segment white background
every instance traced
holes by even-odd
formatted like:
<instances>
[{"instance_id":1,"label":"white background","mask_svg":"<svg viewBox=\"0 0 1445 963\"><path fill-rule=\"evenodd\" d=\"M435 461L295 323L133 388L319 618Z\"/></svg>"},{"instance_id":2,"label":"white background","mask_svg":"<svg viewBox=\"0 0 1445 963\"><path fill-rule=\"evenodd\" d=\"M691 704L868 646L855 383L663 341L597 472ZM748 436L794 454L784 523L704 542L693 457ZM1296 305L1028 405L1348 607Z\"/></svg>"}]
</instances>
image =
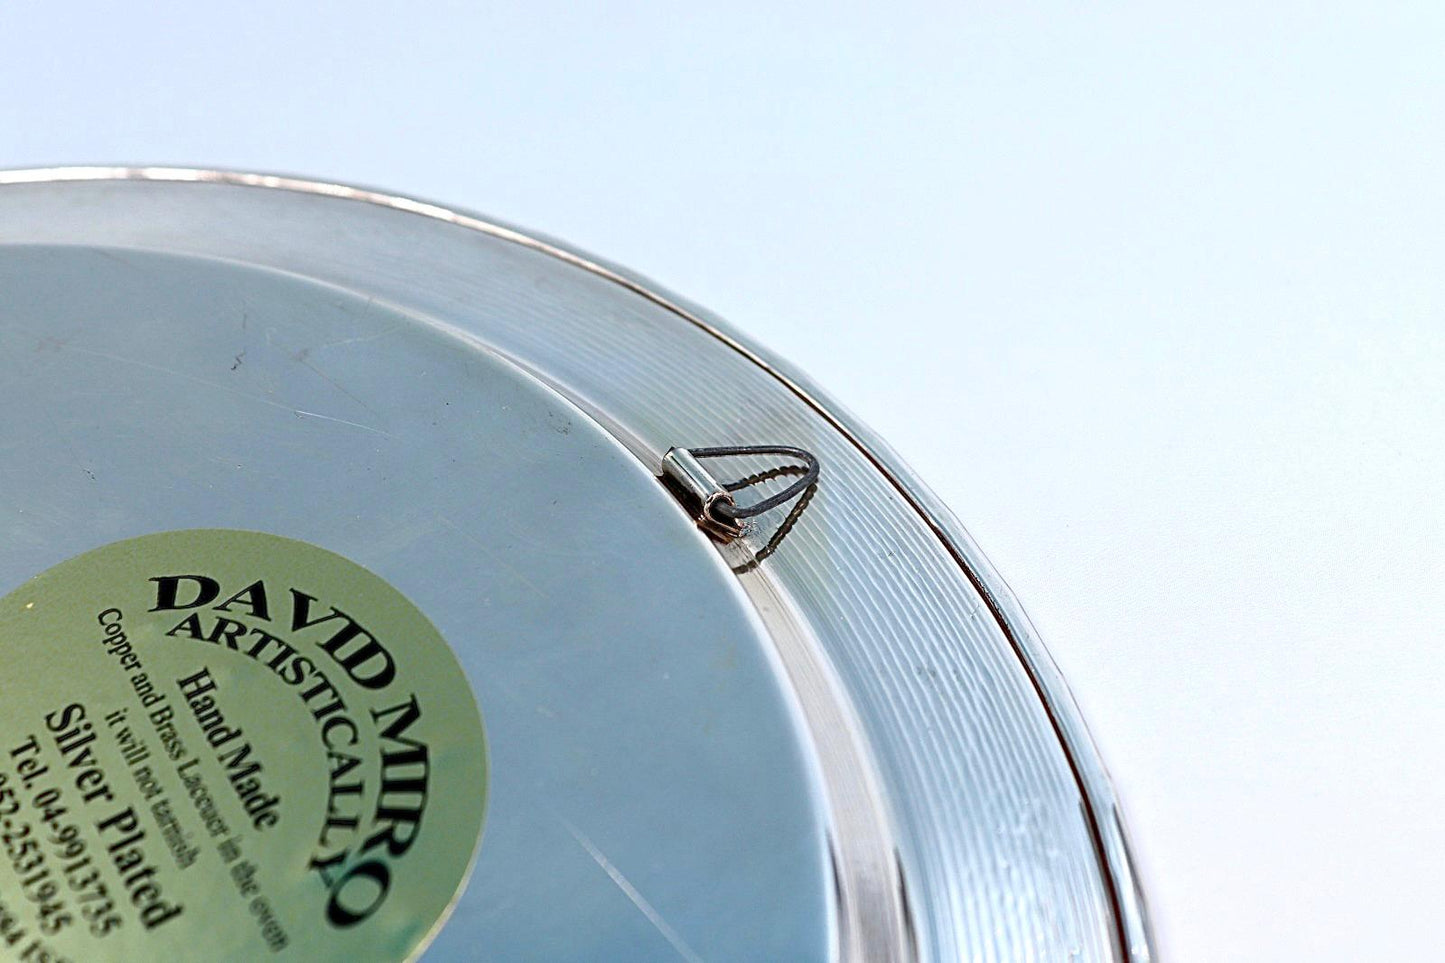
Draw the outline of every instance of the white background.
<instances>
[{"instance_id":1,"label":"white background","mask_svg":"<svg viewBox=\"0 0 1445 963\"><path fill-rule=\"evenodd\" d=\"M132 162L262 169L367 184L472 208L552 234L643 272L714 310L806 370L892 442L953 507L1015 587L1074 686L1127 805L1167 960L1435 960L1445 873L1445 663L1440 648L1445 541L1445 6L1292 3L731 5L713 11L658 5L303 2L79 4L0 0L0 166Z\"/></svg>"}]
</instances>

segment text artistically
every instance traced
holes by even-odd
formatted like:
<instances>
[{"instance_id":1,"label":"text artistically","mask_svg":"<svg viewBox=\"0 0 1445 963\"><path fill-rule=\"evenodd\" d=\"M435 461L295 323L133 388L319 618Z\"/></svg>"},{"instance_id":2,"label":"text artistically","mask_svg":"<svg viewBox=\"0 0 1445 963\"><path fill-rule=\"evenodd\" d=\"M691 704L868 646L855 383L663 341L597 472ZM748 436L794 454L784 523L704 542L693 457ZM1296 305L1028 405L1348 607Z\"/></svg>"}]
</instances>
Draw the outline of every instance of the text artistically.
<instances>
[{"instance_id":1,"label":"text artistically","mask_svg":"<svg viewBox=\"0 0 1445 963\"><path fill-rule=\"evenodd\" d=\"M308 864L329 889L326 918L335 927L350 927L367 919L383 905L390 890L393 864L405 857L419 835L427 804L430 773L428 745L413 731L424 712L415 693L397 691L397 664L388 648L352 616L298 588L255 580L235 591L203 573L155 576L155 613L175 612L179 618L166 636L223 647L264 667L295 694L312 720L326 753L329 785L326 816ZM225 681L206 669L176 680L181 692L256 830L265 831L280 820L281 795L270 790L265 769L242 728L227 715Z\"/></svg>"}]
</instances>

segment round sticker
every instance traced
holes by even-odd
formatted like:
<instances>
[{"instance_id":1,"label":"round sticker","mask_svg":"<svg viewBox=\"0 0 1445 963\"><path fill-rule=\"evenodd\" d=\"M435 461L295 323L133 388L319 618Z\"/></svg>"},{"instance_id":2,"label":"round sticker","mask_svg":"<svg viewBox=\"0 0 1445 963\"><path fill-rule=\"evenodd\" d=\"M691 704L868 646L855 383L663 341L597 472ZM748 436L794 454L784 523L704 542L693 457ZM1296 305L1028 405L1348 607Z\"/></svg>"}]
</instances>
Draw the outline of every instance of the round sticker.
<instances>
[{"instance_id":1,"label":"round sticker","mask_svg":"<svg viewBox=\"0 0 1445 963\"><path fill-rule=\"evenodd\" d=\"M0 600L0 960L69 961L160 959L401 961L418 956L461 892L480 839L487 777L484 735L475 697L452 650L422 613L388 583L340 555L294 540L250 531L190 530L146 536L101 547L49 569Z\"/></svg>"}]
</instances>

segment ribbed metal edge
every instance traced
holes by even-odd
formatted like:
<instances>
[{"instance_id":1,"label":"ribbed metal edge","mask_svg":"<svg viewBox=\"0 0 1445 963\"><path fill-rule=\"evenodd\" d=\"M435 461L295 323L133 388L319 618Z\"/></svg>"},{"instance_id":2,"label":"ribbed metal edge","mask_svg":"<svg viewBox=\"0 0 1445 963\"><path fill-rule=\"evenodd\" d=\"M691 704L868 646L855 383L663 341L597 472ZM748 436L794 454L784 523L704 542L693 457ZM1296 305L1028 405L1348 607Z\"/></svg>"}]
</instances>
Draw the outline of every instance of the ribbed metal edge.
<instances>
[{"instance_id":1,"label":"ribbed metal edge","mask_svg":"<svg viewBox=\"0 0 1445 963\"><path fill-rule=\"evenodd\" d=\"M1085 816L1107 878L1122 958L1138 963L1155 960L1154 941L1140 884L1130 853L1121 809L1106 769L1076 703L1057 666L1008 585L954 515L887 444L794 367L778 359L714 315L631 270L591 256L553 238L452 207L365 188L293 177L215 170L162 167L78 166L0 171L0 184L120 180L214 183L266 188L366 202L470 228L554 257L620 285L704 331L768 373L855 446L931 529L981 596L1011 644L1040 697L1069 760L1086 810Z\"/></svg>"}]
</instances>

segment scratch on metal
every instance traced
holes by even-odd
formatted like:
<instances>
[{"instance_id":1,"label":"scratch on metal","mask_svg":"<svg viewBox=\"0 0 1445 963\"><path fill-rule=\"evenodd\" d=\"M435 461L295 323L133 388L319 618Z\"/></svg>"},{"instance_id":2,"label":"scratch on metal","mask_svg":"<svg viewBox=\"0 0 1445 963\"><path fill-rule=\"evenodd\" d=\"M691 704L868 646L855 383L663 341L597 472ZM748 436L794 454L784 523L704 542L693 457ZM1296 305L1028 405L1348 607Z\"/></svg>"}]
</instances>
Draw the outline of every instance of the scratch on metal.
<instances>
[{"instance_id":1,"label":"scratch on metal","mask_svg":"<svg viewBox=\"0 0 1445 963\"><path fill-rule=\"evenodd\" d=\"M561 822L582 847L683 959L691 963L705 963L699 955L691 949L681 937L605 855L595 845L591 840L576 827L565 819Z\"/></svg>"}]
</instances>

